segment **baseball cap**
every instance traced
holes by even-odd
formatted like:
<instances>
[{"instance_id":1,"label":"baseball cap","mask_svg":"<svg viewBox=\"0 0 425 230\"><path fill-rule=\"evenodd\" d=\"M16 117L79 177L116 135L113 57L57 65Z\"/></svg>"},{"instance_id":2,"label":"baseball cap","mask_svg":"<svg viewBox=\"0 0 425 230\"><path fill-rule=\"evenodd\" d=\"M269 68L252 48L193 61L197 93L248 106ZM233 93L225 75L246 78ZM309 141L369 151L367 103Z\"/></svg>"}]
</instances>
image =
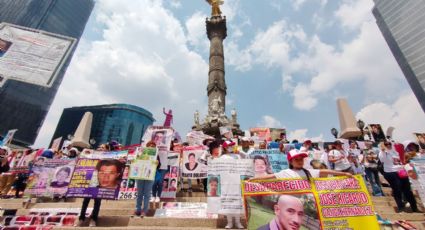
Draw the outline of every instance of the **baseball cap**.
<instances>
[{"instance_id":1,"label":"baseball cap","mask_svg":"<svg viewBox=\"0 0 425 230\"><path fill-rule=\"evenodd\" d=\"M308 157L308 154L306 152L297 150L298 149L294 149L290 151L289 152L287 155L288 161L290 161L295 158L300 157Z\"/></svg>"},{"instance_id":2,"label":"baseball cap","mask_svg":"<svg viewBox=\"0 0 425 230\"><path fill-rule=\"evenodd\" d=\"M309 139L307 139L302 143L307 144L312 144L312 141Z\"/></svg>"},{"instance_id":3,"label":"baseball cap","mask_svg":"<svg viewBox=\"0 0 425 230\"><path fill-rule=\"evenodd\" d=\"M223 141L222 147L225 148L231 147L235 145L235 142L231 141L225 141L224 143Z\"/></svg>"}]
</instances>

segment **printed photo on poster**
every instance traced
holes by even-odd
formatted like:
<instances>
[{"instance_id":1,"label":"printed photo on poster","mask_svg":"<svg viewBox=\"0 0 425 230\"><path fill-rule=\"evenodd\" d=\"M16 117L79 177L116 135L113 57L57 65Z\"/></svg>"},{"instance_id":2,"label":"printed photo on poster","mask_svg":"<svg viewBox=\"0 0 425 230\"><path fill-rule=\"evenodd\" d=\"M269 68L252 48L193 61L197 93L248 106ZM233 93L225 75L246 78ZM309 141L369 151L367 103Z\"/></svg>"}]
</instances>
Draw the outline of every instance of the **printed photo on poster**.
<instances>
[{"instance_id":1,"label":"printed photo on poster","mask_svg":"<svg viewBox=\"0 0 425 230\"><path fill-rule=\"evenodd\" d=\"M9 48L12 44L12 42L5 40L0 38L0 57L4 56L5 55Z\"/></svg>"},{"instance_id":2,"label":"printed photo on poster","mask_svg":"<svg viewBox=\"0 0 425 230\"><path fill-rule=\"evenodd\" d=\"M415 133L415 135L417 139L420 149L425 150L425 133Z\"/></svg>"},{"instance_id":3,"label":"printed photo on poster","mask_svg":"<svg viewBox=\"0 0 425 230\"><path fill-rule=\"evenodd\" d=\"M89 159L79 158L70 183L68 186L67 197L84 197L108 199L117 199L125 165L123 157L121 160L108 158L109 159Z\"/></svg>"},{"instance_id":4,"label":"printed photo on poster","mask_svg":"<svg viewBox=\"0 0 425 230\"><path fill-rule=\"evenodd\" d=\"M264 230L273 229L308 229L312 230L321 228L317 206L313 193L308 194L288 195L289 194L281 195L261 195L248 197L246 201L247 209L249 210L247 218L248 218L248 229Z\"/></svg>"},{"instance_id":5,"label":"printed photo on poster","mask_svg":"<svg viewBox=\"0 0 425 230\"><path fill-rule=\"evenodd\" d=\"M157 126L149 126L146 130L143 136L142 141L143 139L142 146L142 147L146 147L146 144L150 142L154 142L155 143L157 148L162 149L169 150L170 148L171 142L173 137L174 131L173 129L169 127Z\"/></svg>"},{"instance_id":6,"label":"printed photo on poster","mask_svg":"<svg viewBox=\"0 0 425 230\"><path fill-rule=\"evenodd\" d=\"M207 185L208 193L208 197L217 197L221 196L220 184L220 175L208 175Z\"/></svg>"},{"instance_id":7,"label":"printed photo on poster","mask_svg":"<svg viewBox=\"0 0 425 230\"><path fill-rule=\"evenodd\" d=\"M188 146L190 147L186 147L183 149L182 164L182 177L185 178L206 178L207 176L207 167L206 162L202 160L202 156L204 155L206 150L201 146Z\"/></svg>"},{"instance_id":8,"label":"printed photo on poster","mask_svg":"<svg viewBox=\"0 0 425 230\"><path fill-rule=\"evenodd\" d=\"M378 143L384 141L386 141L386 138L382 128L380 124L369 124L371 132L374 142Z\"/></svg>"},{"instance_id":9,"label":"printed photo on poster","mask_svg":"<svg viewBox=\"0 0 425 230\"><path fill-rule=\"evenodd\" d=\"M56 170L54 179L53 180L50 185L50 187L56 188L60 188L68 186L69 182L70 182L71 178L72 171L70 167L68 167L64 166L66 167L61 167Z\"/></svg>"}]
</instances>

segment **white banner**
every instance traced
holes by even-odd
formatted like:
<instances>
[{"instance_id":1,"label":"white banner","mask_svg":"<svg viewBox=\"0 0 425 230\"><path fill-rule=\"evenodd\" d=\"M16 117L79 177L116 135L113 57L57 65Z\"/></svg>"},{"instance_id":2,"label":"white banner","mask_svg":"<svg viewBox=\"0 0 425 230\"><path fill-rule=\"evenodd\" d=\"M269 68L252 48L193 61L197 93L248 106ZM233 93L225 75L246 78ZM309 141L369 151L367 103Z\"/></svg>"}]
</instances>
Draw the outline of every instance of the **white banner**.
<instances>
[{"instance_id":1,"label":"white banner","mask_svg":"<svg viewBox=\"0 0 425 230\"><path fill-rule=\"evenodd\" d=\"M62 66L70 54L76 39L43 31L27 28L6 23L0 23L0 86L4 83L6 79L12 79L46 87L50 87L53 83Z\"/></svg>"},{"instance_id":2,"label":"white banner","mask_svg":"<svg viewBox=\"0 0 425 230\"><path fill-rule=\"evenodd\" d=\"M240 214L244 213L241 191L241 181L254 176L254 168L252 159L215 159L208 161L208 178L207 182L208 194L208 213L229 214Z\"/></svg>"}]
</instances>

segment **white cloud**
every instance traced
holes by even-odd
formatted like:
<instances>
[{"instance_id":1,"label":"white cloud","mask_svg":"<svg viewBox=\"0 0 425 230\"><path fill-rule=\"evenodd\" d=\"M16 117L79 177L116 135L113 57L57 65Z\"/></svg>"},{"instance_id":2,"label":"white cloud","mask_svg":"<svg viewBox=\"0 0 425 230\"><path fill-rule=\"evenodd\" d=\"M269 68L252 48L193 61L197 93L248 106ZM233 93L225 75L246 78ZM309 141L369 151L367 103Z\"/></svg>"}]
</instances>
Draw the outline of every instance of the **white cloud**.
<instances>
[{"instance_id":1,"label":"white cloud","mask_svg":"<svg viewBox=\"0 0 425 230\"><path fill-rule=\"evenodd\" d=\"M175 8L181 8L181 4L180 0L171 0L170 3L171 6Z\"/></svg>"},{"instance_id":2,"label":"white cloud","mask_svg":"<svg viewBox=\"0 0 425 230\"><path fill-rule=\"evenodd\" d=\"M209 41L206 35L205 17L206 18L208 18L206 14L199 12L197 12L191 16L186 22L185 25L188 33L187 36L188 42L192 45L199 48L199 49L208 51L209 45Z\"/></svg>"},{"instance_id":3,"label":"white cloud","mask_svg":"<svg viewBox=\"0 0 425 230\"><path fill-rule=\"evenodd\" d=\"M392 104L387 104L380 102L367 105L356 114L356 118L364 120L367 123L372 124L377 123L382 125L384 131L391 126L395 127L393 134L393 139L401 142L414 139L412 133L416 132L425 133L425 115L420 106L416 98L412 92L406 93L406 92L401 96Z\"/></svg>"},{"instance_id":4,"label":"white cloud","mask_svg":"<svg viewBox=\"0 0 425 230\"><path fill-rule=\"evenodd\" d=\"M291 0L292 6L294 9L295 10L299 10L301 7L306 1L307 0Z\"/></svg>"},{"instance_id":5,"label":"white cloud","mask_svg":"<svg viewBox=\"0 0 425 230\"><path fill-rule=\"evenodd\" d=\"M373 5L373 1L369 0L344 0L343 2L335 13L335 15L341 22L342 26L348 29L356 29L360 28L363 23L367 21L372 21L373 17L371 12Z\"/></svg>"},{"instance_id":6,"label":"white cloud","mask_svg":"<svg viewBox=\"0 0 425 230\"><path fill-rule=\"evenodd\" d=\"M296 140L300 141L298 142L303 142L303 141L308 139L314 142L318 142L323 141L323 134L318 135L320 136L312 137L307 137L308 129L298 129L296 130L290 131L288 135L287 133L288 139L289 141Z\"/></svg>"},{"instance_id":7,"label":"white cloud","mask_svg":"<svg viewBox=\"0 0 425 230\"><path fill-rule=\"evenodd\" d=\"M129 0L123 1L105 0L97 2L96 19L99 27L104 28L102 32L103 36L99 41L94 41L84 45L84 49L80 46L72 61L36 142L37 146L45 146L50 140L63 108L74 106L117 103L127 103L143 107L152 112L159 125L163 120L162 107L173 109L175 128L181 132L187 132L193 123L191 114L197 109L203 109L206 98L205 88L207 84L208 65L199 54L189 50L187 46L189 38L185 35L183 26L169 11L164 8L161 1L137 1Z\"/></svg>"},{"instance_id":8,"label":"white cloud","mask_svg":"<svg viewBox=\"0 0 425 230\"><path fill-rule=\"evenodd\" d=\"M272 116L268 115L264 115L261 120L257 125L259 127L279 128L281 128L283 127L281 122L277 119Z\"/></svg>"}]
</instances>

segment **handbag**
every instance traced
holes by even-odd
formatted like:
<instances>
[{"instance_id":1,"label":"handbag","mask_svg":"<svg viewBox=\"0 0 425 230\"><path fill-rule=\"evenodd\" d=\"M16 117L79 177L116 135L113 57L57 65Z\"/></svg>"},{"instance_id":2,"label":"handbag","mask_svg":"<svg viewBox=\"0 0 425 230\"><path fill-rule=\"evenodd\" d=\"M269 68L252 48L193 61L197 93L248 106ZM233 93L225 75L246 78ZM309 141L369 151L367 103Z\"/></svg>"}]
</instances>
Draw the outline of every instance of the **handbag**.
<instances>
[{"instance_id":1,"label":"handbag","mask_svg":"<svg viewBox=\"0 0 425 230\"><path fill-rule=\"evenodd\" d=\"M404 169L402 169L398 171L398 175L400 179L404 179L408 178L408 174L406 170Z\"/></svg>"}]
</instances>

